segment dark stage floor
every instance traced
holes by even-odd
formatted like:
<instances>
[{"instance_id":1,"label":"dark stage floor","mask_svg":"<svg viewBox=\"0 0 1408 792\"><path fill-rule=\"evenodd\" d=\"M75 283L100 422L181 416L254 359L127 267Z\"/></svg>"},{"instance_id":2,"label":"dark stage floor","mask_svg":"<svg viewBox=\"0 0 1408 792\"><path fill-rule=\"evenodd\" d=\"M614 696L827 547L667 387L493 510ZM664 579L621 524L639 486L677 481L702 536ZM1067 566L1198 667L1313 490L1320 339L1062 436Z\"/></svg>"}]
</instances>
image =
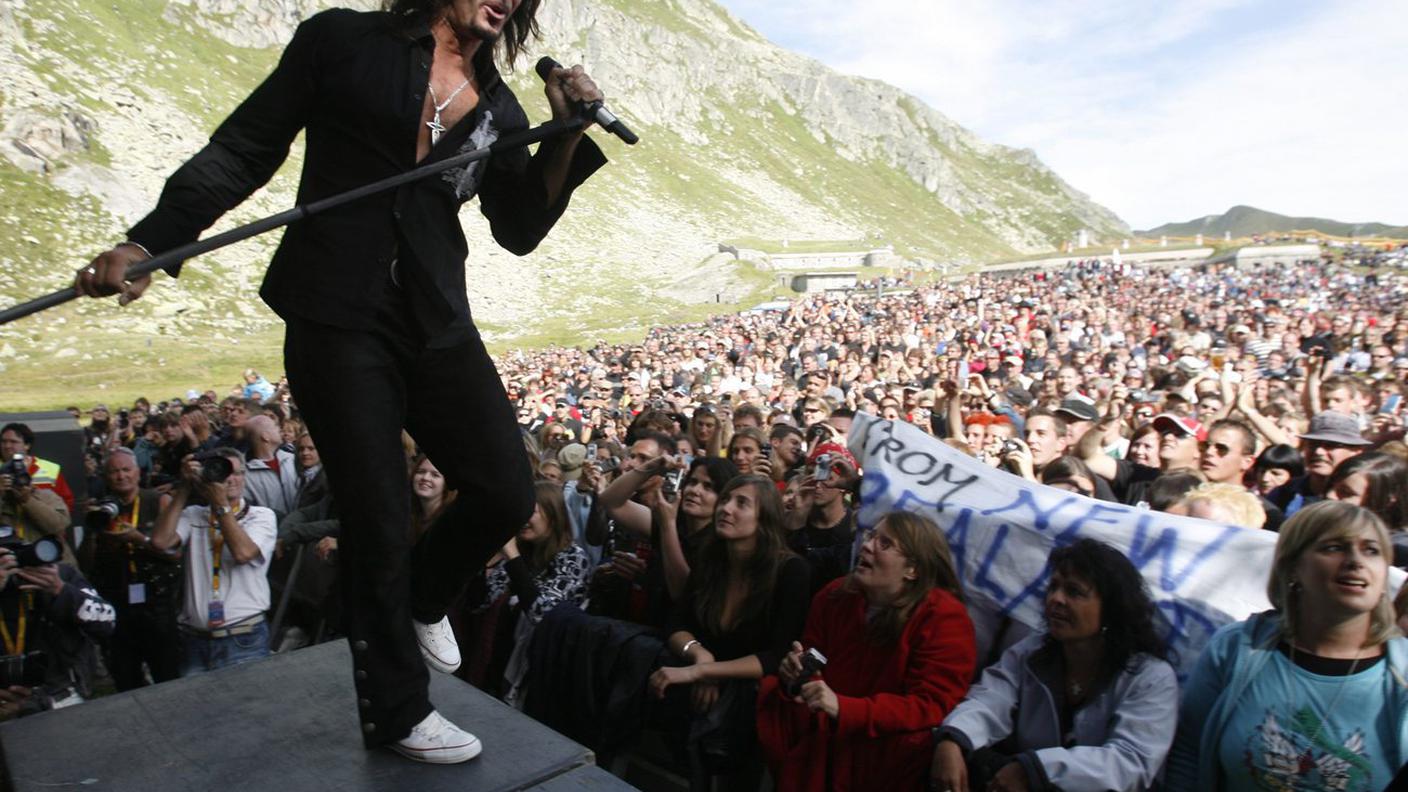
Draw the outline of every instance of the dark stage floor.
<instances>
[{"instance_id":1,"label":"dark stage floor","mask_svg":"<svg viewBox=\"0 0 1408 792\"><path fill-rule=\"evenodd\" d=\"M413 762L385 750L367 751L361 747L347 643L338 641L226 670L98 699L73 708L0 724L0 740L10 787L16 790L88 789L151 792L158 790L276 790L282 792L317 790L452 790L456 792L508 790L623 790L632 788L594 765L591 752L457 679L432 672L431 698L444 715L477 735L486 746L481 757L460 766L432 766Z\"/></svg>"}]
</instances>

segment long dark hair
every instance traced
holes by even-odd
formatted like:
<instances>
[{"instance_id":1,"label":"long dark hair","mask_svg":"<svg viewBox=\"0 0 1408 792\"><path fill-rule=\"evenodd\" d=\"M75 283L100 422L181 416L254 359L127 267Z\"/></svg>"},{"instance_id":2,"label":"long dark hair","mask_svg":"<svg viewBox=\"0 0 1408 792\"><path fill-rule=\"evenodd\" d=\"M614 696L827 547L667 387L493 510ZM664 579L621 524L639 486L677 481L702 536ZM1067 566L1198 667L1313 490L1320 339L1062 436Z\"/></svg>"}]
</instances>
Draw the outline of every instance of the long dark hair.
<instances>
[{"instance_id":1,"label":"long dark hair","mask_svg":"<svg viewBox=\"0 0 1408 792\"><path fill-rule=\"evenodd\" d=\"M739 475L737 467L729 460L720 457L704 456L697 456L692 461L685 475L684 482L690 481L696 469L703 468L715 493L721 495L728 483ZM712 527L713 520L712 515L707 524L700 527L697 531L703 532ZM684 515L680 515L679 524L683 526ZM682 494L684 485L682 483L680 489Z\"/></svg>"},{"instance_id":2,"label":"long dark hair","mask_svg":"<svg viewBox=\"0 0 1408 792\"><path fill-rule=\"evenodd\" d=\"M1365 474L1367 484L1361 505L1381 518L1390 529L1402 530L1408 526L1408 480L1408 463L1393 455L1376 451L1358 455L1345 460L1334 469L1326 485L1326 492L1332 492L1339 483L1356 474Z\"/></svg>"},{"instance_id":3,"label":"long dark hair","mask_svg":"<svg viewBox=\"0 0 1408 792\"><path fill-rule=\"evenodd\" d=\"M738 573L747 590L743 604L736 614L771 613L771 599L778 572L783 562L792 554L786 545L781 498L770 478L754 475L737 476L727 483L719 494L719 505L723 504L734 491L746 487L753 489L757 512L756 542L752 556ZM728 541L719 537L716 529L706 534L692 566L689 585L693 591L696 618L700 624L717 635L725 634L732 625L722 624L729 585L733 582L734 570L729 558Z\"/></svg>"},{"instance_id":4,"label":"long dark hair","mask_svg":"<svg viewBox=\"0 0 1408 792\"><path fill-rule=\"evenodd\" d=\"M1104 639L1104 654L1100 677L1104 682L1128 669L1135 655L1144 654L1166 660L1167 654L1165 643L1157 635L1154 625L1154 606L1143 578L1126 556L1112 546L1090 538L1084 538L1053 551L1048 559L1051 570L1064 576L1077 578L1094 588L1100 599L1101 613L1101 633ZM1048 635L1044 649L1051 652L1060 651L1056 641Z\"/></svg>"},{"instance_id":5,"label":"long dark hair","mask_svg":"<svg viewBox=\"0 0 1408 792\"><path fill-rule=\"evenodd\" d=\"M501 38L503 45L504 63L510 65L515 62L529 38L536 38L539 33L539 24L535 17L542 0L522 0L520 5L505 23ZM383 0L382 9L402 19L419 18L433 19L442 13L454 0Z\"/></svg>"}]
</instances>

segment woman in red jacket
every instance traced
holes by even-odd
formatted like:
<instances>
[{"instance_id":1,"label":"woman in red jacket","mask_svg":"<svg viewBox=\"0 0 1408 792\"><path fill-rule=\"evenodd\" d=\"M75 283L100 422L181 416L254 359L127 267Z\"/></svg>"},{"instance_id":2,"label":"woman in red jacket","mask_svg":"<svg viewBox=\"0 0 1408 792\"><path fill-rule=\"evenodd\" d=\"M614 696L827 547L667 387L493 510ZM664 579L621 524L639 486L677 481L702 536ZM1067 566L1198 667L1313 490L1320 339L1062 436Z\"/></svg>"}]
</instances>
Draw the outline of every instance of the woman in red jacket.
<instances>
[{"instance_id":1,"label":"woman in red jacket","mask_svg":"<svg viewBox=\"0 0 1408 792\"><path fill-rule=\"evenodd\" d=\"M889 514L866 536L854 572L820 590L813 600L802 642L793 644L777 675L765 679L758 698L758 736L779 790L921 789L924 784L933 748L932 730L965 695L975 670L976 654L973 626L961 600L960 586L944 536L932 521L905 511ZM823 672L801 685L799 696L788 696L786 687L801 675L803 649L818 649L828 660Z\"/></svg>"}]
</instances>

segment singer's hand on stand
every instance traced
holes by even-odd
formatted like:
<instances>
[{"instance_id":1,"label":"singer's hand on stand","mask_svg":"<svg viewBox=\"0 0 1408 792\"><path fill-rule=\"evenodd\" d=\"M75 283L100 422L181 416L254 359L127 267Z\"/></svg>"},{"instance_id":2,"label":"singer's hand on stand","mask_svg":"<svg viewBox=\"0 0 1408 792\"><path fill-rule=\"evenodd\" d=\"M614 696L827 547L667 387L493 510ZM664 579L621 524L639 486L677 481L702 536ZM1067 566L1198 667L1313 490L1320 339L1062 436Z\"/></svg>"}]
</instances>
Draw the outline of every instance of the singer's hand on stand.
<instances>
[{"instance_id":1,"label":"singer's hand on stand","mask_svg":"<svg viewBox=\"0 0 1408 792\"><path fill-rule=\"evenodd\" d=\"M149 256L135 244L121 244L93 258L89 265L79 270L76 274L74 285L77 295L98 298L120 293L119 304L124 306L140 297L150 283L152 277L147 274L129 281L125 277L129 266L146 260Z\"/></svg>"}]
</instances>

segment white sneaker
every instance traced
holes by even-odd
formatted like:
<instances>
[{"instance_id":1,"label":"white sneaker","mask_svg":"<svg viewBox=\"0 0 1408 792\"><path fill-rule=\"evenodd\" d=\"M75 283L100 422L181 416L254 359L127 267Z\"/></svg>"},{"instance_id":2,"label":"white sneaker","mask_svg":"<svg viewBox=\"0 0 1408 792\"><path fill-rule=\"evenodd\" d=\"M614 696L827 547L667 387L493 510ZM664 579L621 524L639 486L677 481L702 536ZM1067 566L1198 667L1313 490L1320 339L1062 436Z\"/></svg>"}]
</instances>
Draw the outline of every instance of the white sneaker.
<instances>
[{"instance_id":1,"label":"white sneaker","mask_svg":"<svg viewBox=\"0 0 1408 792\"><path fill-rule=\"evenodd\" d=\"M479 755L483 746L478 738L454 725L436 711L432 711L427 717L413 728L407 737L388 746L397 753L417 761L440 764L451 764L465 762Z\"/></svg>"},{"instance_id":2,"label":"white sneaker","mask_svg":"<svg viewBox=\"0 0 1408 792\"><path fill-rule=\"evenodd\" d=\"M457 642L447 617L443 617L439 622L431 625L424 624L412 619L420 649L429 667L447 674L455 672L461 666L461 657Z\"/></svg>"}]
</instances>

